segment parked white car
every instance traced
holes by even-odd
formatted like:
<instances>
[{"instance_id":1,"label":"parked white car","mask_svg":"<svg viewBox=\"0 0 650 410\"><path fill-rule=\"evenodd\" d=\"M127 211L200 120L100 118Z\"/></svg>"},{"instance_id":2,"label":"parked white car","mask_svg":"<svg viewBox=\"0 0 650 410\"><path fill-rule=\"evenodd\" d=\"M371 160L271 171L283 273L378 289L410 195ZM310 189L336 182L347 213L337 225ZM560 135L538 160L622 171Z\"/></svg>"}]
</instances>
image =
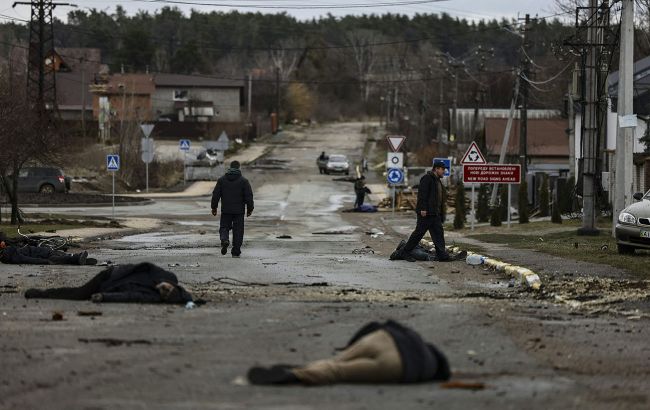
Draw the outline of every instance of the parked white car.
<instances>
[{"instance_id":1,"label":"parked white car","mask_svg":"<svg viewBox=\"0 0 650 410\"><path fill-rule=\"evenodd\" d=\"M618 252L622 254L629 254L634 253L635 249L650 249L650 190L644 195L641 193L636 193L633 198L638 201L632 204L623 210L619 215L615 230Z\"/></svg>"},{"instance_id":2,"label":"parked white car","mask_svg":"<svg viewBox=\"0 0 650 410\"><path fill-rule=\"evenodd\" d=\"M350 164L348 159L345 155L335 154L330 155L327 163L325 172L326 174L335 173L344 173L349 176L350 168Z\"/></svg>"}]
</instances>

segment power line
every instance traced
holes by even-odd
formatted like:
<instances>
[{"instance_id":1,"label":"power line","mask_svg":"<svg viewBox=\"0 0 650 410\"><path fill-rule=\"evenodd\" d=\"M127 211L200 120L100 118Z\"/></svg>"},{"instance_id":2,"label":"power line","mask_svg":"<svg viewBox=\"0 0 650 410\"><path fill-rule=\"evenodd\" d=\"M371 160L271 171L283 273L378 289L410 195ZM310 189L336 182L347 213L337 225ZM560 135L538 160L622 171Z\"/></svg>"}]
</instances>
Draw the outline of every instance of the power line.
<instances>
[{"instance_id":1,"label":"power line","mask_svg":"<svg viewBox=\"0 0 650 410\"><path fill-rule=\"evenodd\" d=\"M407 1L385 2L347 4L343 5L337 4L328 4L316 5L312 4L292 5L288 5L248 4L237 4L216 2L200 1L163 0L162 0L131 0L132 2L145 3L157 3L181 5L194 5L216 7L243 8L300 10L309 9L340 9L363 8L390 7L425 4L442 2L447 0L413 0Z\"/></svg>"}]
</instances>

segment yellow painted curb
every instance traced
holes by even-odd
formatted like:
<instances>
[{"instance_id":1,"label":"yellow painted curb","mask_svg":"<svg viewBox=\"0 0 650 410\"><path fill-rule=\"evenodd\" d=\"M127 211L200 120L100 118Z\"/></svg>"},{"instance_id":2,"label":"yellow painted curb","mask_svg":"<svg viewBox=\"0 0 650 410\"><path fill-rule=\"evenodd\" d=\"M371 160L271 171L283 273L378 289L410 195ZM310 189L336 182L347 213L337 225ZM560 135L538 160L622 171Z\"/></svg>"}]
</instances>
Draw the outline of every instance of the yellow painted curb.
<instances>
[{"instance_id":1,"label":"yellow painted curb","mask_svg":"<svg viewBox=\"0 0 650 410\"><path fill-rule=\"evenodd\" d=\"M520 266L514 265L489 257L485 257L483 264L489 268L498 272L504 272L522 284L533 290L540 290L542 283L538 274L527 268ZM447 246L447 251L456 253L460 251L460 248L456 246ZM426 247L433 247L433 243L428 241L422 240L421 244ZM468 250L467 254L468 256L476 254Z\"/></svg>"}]
</instances>

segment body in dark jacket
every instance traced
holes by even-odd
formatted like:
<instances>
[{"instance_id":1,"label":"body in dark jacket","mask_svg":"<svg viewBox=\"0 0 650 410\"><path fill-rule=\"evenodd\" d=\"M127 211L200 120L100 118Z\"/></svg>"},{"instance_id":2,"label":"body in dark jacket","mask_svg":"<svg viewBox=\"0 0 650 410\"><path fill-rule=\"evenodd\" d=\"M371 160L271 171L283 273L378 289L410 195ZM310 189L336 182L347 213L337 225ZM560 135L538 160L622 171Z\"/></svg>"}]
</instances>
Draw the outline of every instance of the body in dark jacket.
<instances>
[{"instance_id":1,"label":"body in dark jacket","mask_svg":"<svg viewBox=\"0 0 650 410\"><path fill-rule=\"evenodd\" d=\"M402 363L403 370L401 383L414 383L435 380L448 380L451 375L448 362L444 354L431 344L425 343L419 334L415 331L393 320L389 320L384 323L373 322L369 323L360 329L352 338L348 343L347 348L363 337L378 330L385 330L391 335L398 349Z\"/></svg>"},{"instance_id":2,"label":"body in dark jacket","mask_svg":"<svg viewBox=\"0 0 650 410\"><path fill-rule=\"evenodd\" d=\"M237 161L233 161L225 175L218 179L213 192L211 206L212 210L212 214L216 216L219 202L221 202L220 236L222 252L225 255L230 244L230 231L232 228L233 234L233 244L231 253L233 257L240 257L244 234L244 213L248 216L252 214L254 207L253 193L249 181L241 175L240 166Z\"/></svg>"},{"instance_id":3,"label":"body in dark jacket","mask_svg":"<svg viewBox=\"0 0 650 410\"><path fill-rule=\"evenodd\" d=\"M0 250L0 262L7 264L39 264L37 265L53 264L85 265L87 253L70 254L60 251L51 249L46 247L26 246L21 247L15 246L6 246Z\"/></svg>"},{"instance_id":4,"label":"body in dark jacket","mask_svg":"<svg viewBox=\"0 0 650 410\"><path fill-rule=\"evenodd\" d=\"M283 365L276 365L269 368L254 367L249 370L248 377L253 384L278 384L301 383L311 385L318 385L338 383L413 383L448 380L451 376L448 362L444 354L431 344L425 343L417 332L394 321L390 320L384 323L371 322L360 329L351 339L344 350L331 359L319 360L298 367Z\"/></svg>"},{"instance_id":5,"label":"body in dark jacket","mask_svg":"<svg viewBox=\"0 0 650 410\"><path fill-rule=\"evenodd\" d=\"M179 285L175 274L150 263L139 263L110 267L102 271L84 285L77 287L46 289L28 289L25 293L25 298L41 298L79 300L87 300L91 299L96 302L120 302L125 303L129 302L148 303L184 303L192 301L192 296Z\"/></svg>"}]
</instances>

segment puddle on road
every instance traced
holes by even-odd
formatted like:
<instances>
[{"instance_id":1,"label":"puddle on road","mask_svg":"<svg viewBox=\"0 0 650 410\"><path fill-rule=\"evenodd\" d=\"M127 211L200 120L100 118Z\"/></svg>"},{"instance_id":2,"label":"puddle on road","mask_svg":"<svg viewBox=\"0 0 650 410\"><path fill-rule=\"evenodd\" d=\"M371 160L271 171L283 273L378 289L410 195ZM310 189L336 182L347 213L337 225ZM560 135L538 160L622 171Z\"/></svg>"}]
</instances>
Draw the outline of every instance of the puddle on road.
<instances>
[{"instance_id":1,"label":"puddle on road","mask_svg":"<svg viewBox=\"0 0 650 410\"><path fill-rule=\"evenodd\" d=\"M197 234L185 234L181 235L177 234L172 234L161 232L152 232L154 233L149 233L126 236L116 240L117 242L140 243L154 244L167 243L172 243L176 245L187 243L196 242L197 238Z\"/></svg>"},{"instance_id":2,"label":"puddle on road","mask_svg":"<svg viewBox=\"0 0 650 410\"><path fill-rule=\"evenodd\" d=\"M328 200L329 202L329 206L312 211L306 214L309 215L321 216L326 214L330 214L337 211L342 208L345 202L353 202L355 198L353 195L338 194L336 195L331 195Z\"/></svg>"}]
</instances>

